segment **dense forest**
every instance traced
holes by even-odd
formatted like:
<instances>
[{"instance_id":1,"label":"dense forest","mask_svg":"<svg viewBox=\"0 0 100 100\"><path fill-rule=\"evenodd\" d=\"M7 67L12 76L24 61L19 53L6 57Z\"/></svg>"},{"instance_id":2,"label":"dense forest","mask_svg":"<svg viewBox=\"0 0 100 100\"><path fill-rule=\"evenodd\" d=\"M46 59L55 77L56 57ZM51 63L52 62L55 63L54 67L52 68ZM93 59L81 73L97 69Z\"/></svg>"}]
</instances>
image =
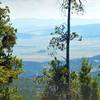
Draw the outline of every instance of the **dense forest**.
<instances>
[{"instance_id":1,"label":"dense forest","mask_svg":"<svg viewBox=\"0 0 100 100\"><path fill-rule=\"evenodd\" d=\"M19 76L26 72L23 69L24 64L22 59L18 58L17 55L14 54L14 50L13 49L16 44L17 38L17 29L13 27L10 17L10 10L8 6L3 7L1 3L0 6L0 100L100 100L100 65L98 65L98 73L92 73L93 69L93 67L97 67L90 62L88 58L83 57L80 61L80 65L78 65L79 70L71 70L70 65L71 62L70 57L70 45L71 41L75 40L76 41L84 41L82 36L81 36L76 32L71 32L71 14L75 13L79 14L81 13L83 14L85 9L82 1L80 0L60 0L62 1L60 5L60 7L63 14L64 12L66 19L67 17L67 23L56 26L51 34L52 37L48 44L47 50L49 53L47 55L53 57L51 61L46 62L46 65L50 67L43 68L41 71L41 74L26 78ZM63 61L56 57L60 53L57 51L64 52L65 52L65 55L63 55ZM28 68L30 68L29 65Z\"/></svg>"}]
</instances>

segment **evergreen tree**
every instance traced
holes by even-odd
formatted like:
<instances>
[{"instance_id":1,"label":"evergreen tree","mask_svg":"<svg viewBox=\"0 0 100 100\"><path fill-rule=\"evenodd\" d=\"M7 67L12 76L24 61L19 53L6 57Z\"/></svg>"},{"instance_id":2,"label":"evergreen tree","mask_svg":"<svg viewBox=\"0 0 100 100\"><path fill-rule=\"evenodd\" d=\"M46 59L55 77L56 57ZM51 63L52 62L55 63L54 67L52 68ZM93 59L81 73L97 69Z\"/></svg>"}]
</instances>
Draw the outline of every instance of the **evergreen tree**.
<instances>
[{"instance_id":1,"label":"evergreen tree","mask_svg":"<svg viewBox=\"0 0 100 100\"><path fill-rule=\"evenodd\" d=\"M18 78L18 76L21 72L22 74L22 68L21 70L22 64L22 60L18 58L15 56L14 56L13 52L13 48L16 43L16 34L17 30L13 27L10 21L10 17L9 15L10 11L8 7L9 6L4 7L3 8L1 3L0 6L1 4L0 11L0 100L10 100L9 93L9 86L8 86L13 80L14 79ZM5 90L5 94L4 92ZM4 99L1 99L2 98Z\"/></svg>"},{"instance_id":2,"label":"evergreen tree","mask_svg":"<svg viewBox=\"0 0 100 100\"><path fill-rule=\"evenodd\" d=\"M55 30L55 32L53 32L59 36L57 38L57 36L52 38L50 42L50 45L49 46L54 48L55 46L57 50L58 49L59 49L63 51L64 49L66 50L65 55L65 59L66 65L64 66L66 66L68 70L67 73L68 73L67 76L68 81L68 85L69 89L68 87L67 92L68 90L70 95L70 66L69 61L70 57L69 53L70 55L70 40L72 40L77 37L79 36L74 32L71 34L70 29L71 31L70 27L71 13L72 12L78 12L76 13L82 12L84 11L82 2L80 1L82 0L57 0L60 2L62 11L66 11L64 12L67 13L67 27L66 29L66 25L61 25L60 27L56 27ZM70 100L70 96L68 96L68 100Z\"/></svg>"},{"instance_id":3,"label":"evergreen tree","mask_svg":"<svg viewBox=\"0 0 100 100\"><path fill-rule=\"evenodd\" d=\"M99 96L96 94L100 91L98 91L99 88L98 81L91 76L92 65L90 64L89 63L88 59L84 58L83 58L81 66L81 70L79 74L79 78L80 82L79 81L80 87L80 91L82 96L82 100L99 100Z\"/></svg>"}]
</instances>

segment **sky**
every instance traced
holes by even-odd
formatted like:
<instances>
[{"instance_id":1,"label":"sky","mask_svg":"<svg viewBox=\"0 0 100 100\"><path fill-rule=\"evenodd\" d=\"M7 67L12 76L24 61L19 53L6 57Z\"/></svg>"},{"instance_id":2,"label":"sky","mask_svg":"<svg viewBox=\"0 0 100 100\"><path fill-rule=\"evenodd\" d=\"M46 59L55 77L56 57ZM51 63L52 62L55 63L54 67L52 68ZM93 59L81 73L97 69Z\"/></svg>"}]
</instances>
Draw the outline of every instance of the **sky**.
<instances>
[{"instance_id":1,"label":"sky","mask_svg":"<svg viewBox=\"0 0 100 100\"><path fill-rule=\"evenodd\" d=\"M1 1L4 5L8 5L11 11L11 14L10 15L12 19L25 18L30 18L45 19L57 19L61 18L60 19L64 17L62 13L61 12L59 2L58 4L57 0L1 0ZM73 18L78 18L93 19L100 19L100 13L97 12L100 10L100 0L86 0L87 2L84 3L85 8L85 12L83 16L79 15L81 16L77 15L73 15L72 14ZM84 1L85 1L85 0L81 0Z\"/></svg>"},{"instance_id":2,"label":"sky","mask_svg":"<svg viewBox=\"0 0 100 100\"><path fill-rule=\"evenodd\" d=\"M15 19L17 21L16 19L18 19L18 23L16 22L15 21L15 25L18 30L23 29L25 30L25 28L30 29L30 24L35 23L31 21L31 22L28 23L26 20L24 23L20 22L19 18L20 19L28 19L32 18L39 19L61 19L65 18L61 12L60 6L57 0L1 0L2 4L5 5L9 6L11 12L10 15L11 19ZM38 48L40 48L40 51L46 50L47 46L46 45L48 42L48 37L40 37L40 39L37 39L33 34L33 38L31 39L21 39L17 40L17 44L15 48L14 49L15 54L16 54L24 60L31 61L29 60L40 61L45 61L51 59L46 52L42 53L38 53ZM100 12L99 14L100 8L100 0L87 0L88 1L84 3L85 8L85 12L84 15L72 15L73 20L75 17L75 25L78 24L92 24L96 22L96 23L100 23ZM95 44L95 41L83 41L80 43L75 43L79 46L77 49L77 46L71 46L76 48L71 48L71 58L80 58L84 56L91 56L98 55L100 54L99 50L100 48L100 46L98 50L97 47L98 49L98 44L100 44L100 38ZM37 27L41 26L41 24L36 22L34 22L38 24ZM94 44L96 47L95 48L91 46ZM52 25L47 22L46 25L49 24L49 26ZM42 26L45 25L45 22L43 22ZM22 27L25 25L27 25L27 27ZM90 19L88 20L83 20L84 19ZM51 22L49 23L53 23L55 22ZM32 31L33 33L34 35L34 31ZM91 47L91 51L90 48L87 47ZM21 32L25 33L24 31ZM86 1L85 0L81 0L84 1ZM28 48L27 49L27 50L24 49ZM83 47L85 48L80 48ZM86 52L87 49L87 54ZM77 18L78 20L76 20ZM79 20L80 18L81 20ZM37 30L36 32L38 32ZM97 45L95 45L96 43ZM40 47L41 45L41 49ZM64 53L63 55L65 55Z\"/></svg>"}]
</instances>

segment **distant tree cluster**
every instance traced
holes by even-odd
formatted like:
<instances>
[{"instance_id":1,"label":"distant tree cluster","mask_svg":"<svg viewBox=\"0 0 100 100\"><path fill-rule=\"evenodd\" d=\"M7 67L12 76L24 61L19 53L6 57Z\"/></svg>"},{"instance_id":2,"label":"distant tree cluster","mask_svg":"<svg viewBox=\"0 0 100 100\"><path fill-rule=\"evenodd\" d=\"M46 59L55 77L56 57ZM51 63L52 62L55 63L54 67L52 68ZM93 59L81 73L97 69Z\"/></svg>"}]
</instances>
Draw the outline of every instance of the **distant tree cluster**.
<instances>
[{"instance_id":1,"label":"distant tree cluster","mask_svg":"<svg viewBox=\"0 0 100 100\"><path fill-rule=\"evenodd\" d=\"M40 84L44 87L44 86L46 87L42 89L44 90L40 93L39 98L40 96L40 100L67 100L67 96L69 95L71 96L71 100L100 100L100 77L98 75L94 77L91 73L92 69L92 65L88 63L90 62L87 60L89 59L85 58L82 59L81 68L79 72L71 71L70 76L71 76L70 79L70 92L68 91L66 91L68 84L67 86L68 82L66 75L67 76L68 71L66 67L67 66L64 66L62 62L61 62L56 58L50 62L49 65L51 66L50 69L44 69L43 74L43 76L37 78L36 81L36 82Z\"/></svg>"}]
</instances>

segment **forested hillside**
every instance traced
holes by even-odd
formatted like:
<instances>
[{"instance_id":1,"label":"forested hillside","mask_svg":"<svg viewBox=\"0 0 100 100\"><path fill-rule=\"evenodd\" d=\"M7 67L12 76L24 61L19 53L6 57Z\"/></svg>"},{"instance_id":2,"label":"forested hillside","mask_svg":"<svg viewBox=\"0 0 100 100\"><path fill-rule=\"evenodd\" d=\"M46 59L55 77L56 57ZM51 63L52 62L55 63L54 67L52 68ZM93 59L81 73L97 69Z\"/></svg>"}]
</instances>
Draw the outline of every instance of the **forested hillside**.
<instances>
[{"instance_id":1,"label":"forested hillside","mask_svg":"<svg viewBox=\"0 0 100 100\"><path fill-rule=\"evenodd\" d=\"M81 0L22 0L1 0L3 3L0 2L0 100L100 100L100 53L99 49L100 39L100 24L98 16L100 16L98 12L93 10L99 8L98 4L99 6L100 1L92 1L88 0L85 2ZM88 7L94 5L98 8L93 7L92 12ZM82 17L85 13L85 9L89 11L86 16ZM58 13L58 7L63 16L61 17ZM85 6L87 2L91 2L86 7ZM95 21L92 17L96 18Z\"/></svg>"}]
</instances>

